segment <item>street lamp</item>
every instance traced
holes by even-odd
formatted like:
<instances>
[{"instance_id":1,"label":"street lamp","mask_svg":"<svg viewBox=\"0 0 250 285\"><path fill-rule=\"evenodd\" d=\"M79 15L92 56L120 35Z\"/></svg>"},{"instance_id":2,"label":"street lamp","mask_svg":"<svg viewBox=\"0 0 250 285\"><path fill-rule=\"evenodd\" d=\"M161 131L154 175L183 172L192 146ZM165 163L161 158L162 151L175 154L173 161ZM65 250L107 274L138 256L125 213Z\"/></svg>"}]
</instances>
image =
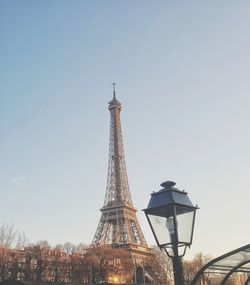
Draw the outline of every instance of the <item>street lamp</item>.
<instances>
[{"instance_id":1,"label":"street lamp","mask_svg":"<svg viewBox=\"0 0 250 285\"><path fill-rule=\"evenodd\" d=\"M182 263L181 259L184 255L187 247L189 247L192 243L196 210L198 207L193 205L185 191L181 191L173 186L177 184L172 181L166 181L160 185L164 188L157 192L153 192L147 208L142 211L144 211L158 246L166 251L167 255L172 258L175 285L185 285L184 279Z\"/></svg>"}]
</instances>

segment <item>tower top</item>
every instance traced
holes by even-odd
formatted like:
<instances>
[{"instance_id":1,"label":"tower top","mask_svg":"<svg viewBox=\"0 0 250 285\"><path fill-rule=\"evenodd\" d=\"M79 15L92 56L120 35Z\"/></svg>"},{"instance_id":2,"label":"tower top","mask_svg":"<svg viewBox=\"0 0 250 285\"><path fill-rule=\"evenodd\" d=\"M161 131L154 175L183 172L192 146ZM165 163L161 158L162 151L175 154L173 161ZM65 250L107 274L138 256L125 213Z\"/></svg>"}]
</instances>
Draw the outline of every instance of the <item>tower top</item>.
<instances>
[{"instance_id":1,"label":"tower top","mask_svg":"<svg viewBox=\"0 0 250 285\"><path fill-rule=\"evenodd\" d=\"M113 100L117 99L116 98L115 91L115 83L113 83Z\"/></svg>"},{"instance_id":2,"label":"tower top","mask_svg":"<svg viewBox=\"0 0 250 285\"><path fill-rule=\"evenodd\" d=\"M115 83L113 83L113 98L110 102L109 100L109 110L113 109L114 108L119 108L117 109L121 110L121 104L116 98Z\"/></svg>"}]
</instances>

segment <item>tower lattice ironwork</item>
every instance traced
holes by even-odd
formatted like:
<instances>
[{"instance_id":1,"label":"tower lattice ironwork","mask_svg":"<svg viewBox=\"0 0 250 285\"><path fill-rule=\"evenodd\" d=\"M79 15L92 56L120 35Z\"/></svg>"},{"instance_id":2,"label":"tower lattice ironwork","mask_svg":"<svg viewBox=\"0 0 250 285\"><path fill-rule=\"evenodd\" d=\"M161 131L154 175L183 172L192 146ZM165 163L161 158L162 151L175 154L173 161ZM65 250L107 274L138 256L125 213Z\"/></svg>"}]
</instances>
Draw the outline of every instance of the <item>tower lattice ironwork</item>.
<instances>
[{"instance_id":1,"label":"tower lattice ironwork","mask_svg":"<svg viewBox=\"0 0 250 285\"><path fill-rule=\"evenodd\" d=\"M121 103L116 99L115 84L113 84L113 99L109 102L110 120L110 130L109 153L108 173L106 191L104 205L101 209L101 217L93 240L92 245L108 245L120 246L129 250L136 255L145 255L150 254L150 249L147 244L137 219L136 214L137 211L133 205L129 188L124 153L120 116L121 108Z\"/></svg>"}]
</instances>

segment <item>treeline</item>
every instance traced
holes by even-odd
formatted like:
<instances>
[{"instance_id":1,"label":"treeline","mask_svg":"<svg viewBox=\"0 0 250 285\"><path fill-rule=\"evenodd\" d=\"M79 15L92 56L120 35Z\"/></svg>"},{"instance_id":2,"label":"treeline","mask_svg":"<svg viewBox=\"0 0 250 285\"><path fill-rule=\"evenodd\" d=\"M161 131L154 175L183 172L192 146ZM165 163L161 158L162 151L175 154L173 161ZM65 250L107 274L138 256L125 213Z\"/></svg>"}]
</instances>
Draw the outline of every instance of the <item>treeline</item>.
<instances>
[{"instance_id":1,"label":"treeline","mask_svg":"<svg viewBox=\"0 0 250 285\"><path fill-rule=\"evenodd\" d=\"M114 248L110 246L90 247L84 244L75 245L69 242L51 247L47 241L40 241L35 244L29 244L24 234L15 231L13 227L4 224L0 228L0 279L11 279L31 281L62 282L101 283L140 283L173 284L172 260L163 252L156 248L152 249L154 255L139 262L135 262L131 255L128 251L121 248ZM199 253L192 261L184 261L184 272L186 284L189 284L195 275L202 266L207 263L210 258ZM211 282L211 276L204 276L204 284Z\"/></svg>"},{"instance_id":2,"label":"treeline","mask_svg":"<svg viewBox=\"0 0 250 285\"><path fill-rule=\"evenodd\" d=\"M155 255L140 262L136 263L128 251L121 248L114 248L110 246L90 247L84 244L75 245L69 242L51 247L48 241L39 241L35 244L30 244L24 234L14 230L13 226L3 225L0 228L0 279L12 279L32 281L61 282L101 283L103 282L110 283L132 283L136 282L140 283L147 282L163 283L170 277L169 273L164 270L170 266L163 265L166 263L159 264L160 260Z\"/></svg>"}]
</instances>

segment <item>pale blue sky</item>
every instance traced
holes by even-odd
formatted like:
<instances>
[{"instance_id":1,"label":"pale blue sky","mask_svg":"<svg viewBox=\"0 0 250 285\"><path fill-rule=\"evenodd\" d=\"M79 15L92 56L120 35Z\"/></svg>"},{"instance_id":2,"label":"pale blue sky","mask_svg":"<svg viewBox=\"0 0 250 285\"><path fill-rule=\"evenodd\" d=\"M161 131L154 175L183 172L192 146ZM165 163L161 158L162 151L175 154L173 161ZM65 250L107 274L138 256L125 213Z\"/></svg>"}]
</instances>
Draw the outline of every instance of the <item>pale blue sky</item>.
<instances>
[{"instance_id":1,"label":"pale blue sky","mask_svg":"<svg viewBox=\"0 0 250 285\"><path fill-rule=\"evenodd\" d=\"M0 5L0 164L0 187L1 195L0 222L14 223L16 228L25 232L32 243L43 238L54 244L68 241L90 243L94 235L100 216L99 210L104 203L108 157L109 120L108 103L112 96L112 82L117 82L117 97L123 103L122 122L125 154L132 198L138 210L138 217L149 244L155 244L142 210L146 207L152 191L157 191L161 182L170 178L177 182L177 186L188 191L192 202L200 206L197 216L193 245L189 251L188 257L200 251L216 256L234 248L249 243L250 229L249 201L250 147L250 84L250 3L246 1L134 1L130 0L122 1L23 1L1 0Z\"/></svg>"}]
</instances>

